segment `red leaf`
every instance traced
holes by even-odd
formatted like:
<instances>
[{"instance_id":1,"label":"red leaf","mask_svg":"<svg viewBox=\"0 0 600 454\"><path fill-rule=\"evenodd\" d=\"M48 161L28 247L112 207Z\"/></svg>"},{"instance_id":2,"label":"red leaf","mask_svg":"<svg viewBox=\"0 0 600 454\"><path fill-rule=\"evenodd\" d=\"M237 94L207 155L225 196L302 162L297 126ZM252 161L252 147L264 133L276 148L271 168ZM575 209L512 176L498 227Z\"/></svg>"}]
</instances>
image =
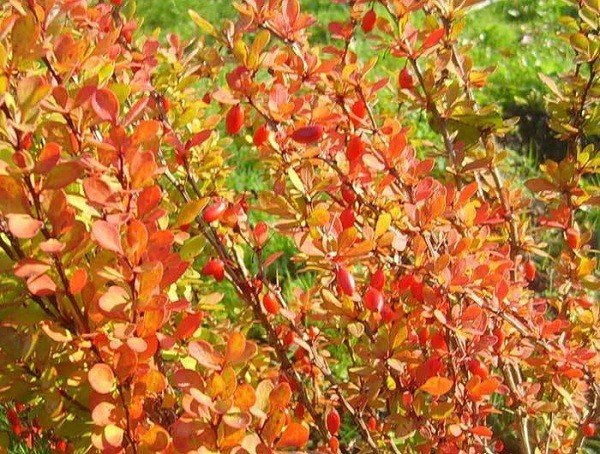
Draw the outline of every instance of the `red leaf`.
<instances>
[{"instance_id":1,"label":"red leaf","mask_svg":"<svg viewBox=\"0 0 600 454\"><path fill-rule=\"evenodd\" d=\"M433 46L439 42L444 35L445 33L445 29L443 28L439 28L428 35L423 42L422 49L427 49Z\"/></svg>"},{"instance_id":2,"label":"red leaf","mask_svg":"<svg viewBox=\"0 0 600 454\"><path fill-rule=\"evenodd\" d=\"M110 251L120 254L123 254L120 236L118 228L115 225L103 220L97 220L92 227L92 234L97 243L103 248Z\"/></svg>"},{"instance_id":3,"label":"red leaf","mask_svg":"<svg viewBox=\"0 0 600 454\"><path fill-rule=\"evenodd\" d=\"M176 331L174 335L177 339L185 339L191 336L197 329L199 327L203 317L202 313L193 313L186 315L178 326Z\"/></svg>"},{"instance_id":4,"label":"red leaf","mask_svg":"<svg viewBox=\"0 0 600 454\"><path fill-rule=\"evenodd\" d=\"M115 124L119 114L119 103L115 94L111 91L107 89L100 89L95 91L91 99L91 104L94 111L99 118L104 121L109 121Z\"/></svg>"}]
</instances>

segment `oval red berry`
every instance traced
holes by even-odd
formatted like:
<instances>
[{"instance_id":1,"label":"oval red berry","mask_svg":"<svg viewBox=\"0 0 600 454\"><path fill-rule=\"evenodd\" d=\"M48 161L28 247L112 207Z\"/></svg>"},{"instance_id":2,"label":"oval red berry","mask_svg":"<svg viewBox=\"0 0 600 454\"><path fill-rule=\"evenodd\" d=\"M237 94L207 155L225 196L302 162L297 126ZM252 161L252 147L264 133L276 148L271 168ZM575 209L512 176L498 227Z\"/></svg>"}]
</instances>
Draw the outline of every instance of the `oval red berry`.
<instances>
[{"instance_id":1,"label":"oval red berry","mask_svg":"<svg viewBox=\"0 0 600 454\"><path fill-rule=\"evenodd\" d=\"M203 218L205 222L210 223L221 218L227 207L227 205L223 200L219 200L206 208L203 214Z\"/></svg>"},{"instance_id":2,"label":"oval red berry","mask_svg":"<svg viewBox=\"0 0 600 454\"><path fill-rule=\"evenodd\" d=\"M276 298L273 294L269 293L267 293L263 298L263 305L266 311L271 314L277 314L279 311L280 306Z\"/></svg>"},{"instance_id":3,"label":"oval red berry","mask_svg":"<svg viewBox=\"0 0 600 454\"><path fill-rule=\"evenodd\" d=\"M218 281L222 281L224 277L225 270L224 269L224 264L222 260L218 259L211 259L206 263L202 269L202 274L208 276L212 276Z\"/></svg>"},{"instance_id":4,"label":"oval red berry","mask_svg":"<svg viewBox=\"0 0 600 454\"><path fill-rule=\"evenodd\" d=\"M268 128L267 124L264 124L255 130L253 137L253 141L254 145L259 146L260 146L267 140L268 136Z\"/></svg>"},{"instance_id":5,"label":"oval red berry","mask_svg":"<svg viewBox=\"0 0 600 454\"><path fill-rule=\"evenodd\" d=\"M364 297L364 301L365 307L369 310L373 312L381 312L384 305L384 298L382 293L378 290L370 286Z\"/></svg>"},{"instance_id":6,"label":"oval red berry","mask_svg":"<svg viewBox=\"0 0 600 454\"><path fill-rule=\"evenodd\" d=\"M342 198L349 204L353 204L356 199L356 195L354 191L349 187L345 185L344 185L341 190Z\"/></svg>"},{"instance_id":7,"label":"oval red berry","mask_svg":"<svg viewBox=\"0 0 600 454\"><path fill-rule=\"evenodd\" d=\"M385 285L385 276L383 270L380 268L375 271L371 277L370 283L371 287L372 287L380 291L382 291Z\"/></svg>"},{"instance_id":8,"label":"oval red berry","mask_svg":"<svg viewBox=\"0 0 600 454\"><path fill-rule=\"evenodd\" d=\"M326 425L329 432L333 435L337 434L339 430L341 425L341 421L340 416L336 409L332 409L327 413L326 420Z\"/></svg>"},{"instance_id":9,"label":"oval red berry","mask_svg":"<svg viewBox=\"0 0 600 454\"><path fill-rule=\"evenodd\" d=\"M349 140L346 151L346 155L348 160L352 162L360 158L364 152L365 146L362 140L359 136L354 136Z\"/></svg>"},{"instance_id":10,"label":"oval red berry","mask_svg":"<svg viewBox=\"0 0 600 454\"><path fill-rule=\"evenodd\" d=\"M340 267L337 272L336 278L339 285L343 293L349 296L353 295L355 291L355 282L354 278L350 272L346 268Z\"/></svg>"},{"instance_id":11,"label":"oval red berry","mask_svg":"<svg viewBox=\"0 0 600 454\"><path fill-rule=\"evenodd\" d=\"M525 272L525 276L527 280L531 282L535 279L536 273L536 267L534 262L530 260L528 260L525 264L524 268Z\"/></svg>"},{"instance_id":12,"label":"oval red berry","mask_svg":"<svg viewBox=\"0 0 600 454\"><path fill-rule=\"evenodd\" d=\"M363 32L368 33L373 30L374 27L376 22L377 16L374 10L371 9L364 15L361 23L361 27L363 31Z\"/></svg>"},{"instance_id":13,"label":"oval red berry","mask_svg":"<svg viewBox=\"0 0 600 454\"><path fill-rule=\"evenodd\" d=\"M405 89L412 89L414 86L414 84L412 76L407 68L405 68L400 71L398 79L400 88Z\"/></svg>"},{"instance_id":14,"label":"oval red berry","mask_svg":"<svg viewBox=\"0 0 600 454\"><path fill-rule=\"evenodd\" d=\"M355 217L352 208L345 208L340 215L340 219L343 229L345 230L353 226L355 221Z\"/></svg>"},{"instance_id":15,"label":"oval red berry","mask_svg":"<svg viewBox=\"0 0 600 454\"><path fill-rule=\"evenodd\" d=\"M233 135L237 134L241 129L244 123L244 113L241 106L238 104L231 108L228 112L226 116L226 130L228 134Z\"/></svg>"}]
</instances>

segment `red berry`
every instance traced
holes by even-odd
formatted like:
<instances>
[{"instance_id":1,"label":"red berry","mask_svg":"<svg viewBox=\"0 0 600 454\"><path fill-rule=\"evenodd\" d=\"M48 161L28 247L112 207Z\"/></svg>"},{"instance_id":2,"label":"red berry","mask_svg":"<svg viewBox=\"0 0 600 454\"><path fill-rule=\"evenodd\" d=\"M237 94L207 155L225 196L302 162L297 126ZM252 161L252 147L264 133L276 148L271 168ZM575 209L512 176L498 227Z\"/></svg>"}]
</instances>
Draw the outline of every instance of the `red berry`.
<instances>
[{"instance_id":1,"label":"red berry","mask_svg":"<svg viewBox=\"0 0 600 454\"><path fill-rule=\"evenodd\" d=\"M354 278L350 272L344 267L340 267L337 272L336 278L339 285L343 293L349 296L353 295L355 291L355 282Z\"/></svg>"},{"instance_id":2,"label":"red berry","mask_svg":"<svg viewBox=\"0 0 600 454\"><path fill-rule=\"evenodd\" d=\"M348 160L352 162L360 158L364 152L365 146L360 136L354 136L349 140L346 151L346 155Z\"/></svg>"},{"instance_id":3,"label":"red berry","mask_svg":"<svg viewBox=\"0 0 600 454\"><path fill-rule=\"evenodd\" d=\"M12 408L7 410L7 418L10 424L13 426L17 425L19 422L19 418L17 413L14 408L13 410Z\"/></svg>"},{"instance_id":4,"label":"red berry","mask_svg":"<svg viewBox=\"0 0 600 454\"><path fill-rule=\"evenodd\" d=\"M161 102L163 110L166 114L170 109L170 101L168 98L164 97L162 97Z\"/></svg>"},{"instance_id":5,"label":"red berry","mask_svg":"<svg viewBox=\"0 0 600 454\"><path fill-rule=\"evenodd\" d=\"M364 299L364 303L366 308L371 311L376 312L381 312L384 304L384 298L381 292L373 287L369 287L365 294Z\"/></svg>"},{"instance_id":6,"label":"red berry","mask_svg":"<svg viewBox=\"0 0 600 454\"><path fill-rule=\"evenodd\" d=\"M122 5L122 0L112 0L113 5L119 7Z\"/></svg>"},{"instance_id":7,"label":"red berry","mask_svg":"<svg viewBox=\"0 0 600 454\"><path fill-rule=\"evenodd\" d=\"M23 135L20 140L20 145L22 149L28 150L31 148L33 139L31 134L33 133L29 132L24 134Z\"/></svg>"},{"instance_id":8,"label":"red berry","mask_svg":"<svg viewBox=\"0 0 600 454\"><path fill-rule=\"evenodd\" d=\"M228 111L226 118L226 130L228 134L233 135L237 134L241 129L244 123L244 113L241 106L237 104Z\"/></svg>"},{"instance_id":9,"label":"red berry","mask_svg":"<svg viewBox=\"0 0 600 454\"><path fill-rule=\"evenodd\" d=\"M393 321L395 314L390 305L386 304L385 303L381 311L381 313L382 321L386 323Z\"/></svg>"},{"instance_id":10,"label":"red berry","mask_svg":"<svg viewBox=\"0 0 600 454\"><path fill-rule=\"evenodd\" d=\"M256 147L260 146L267 140L268 136L268 125L265 123L256 129L253 136L253 142Z\"/></svg>"},{"instance_id":11,"label":"red berry","mask_svg":"<svg viewBox=\"0 0 600 454\"><path fill-rule=\"evenodd\" d=\"M56 444L56 450L59 452L67 452L68 449L68 445L65 440L59 440Z\"/></svg>"},{"instance_id":12,"label":"red berry","mask_svg":"<svg viewBox=\"0 0 600 454\"><path fill-rule=\"evenodd\" d=\"M413 402L413 396L410 391L405 391L402 395L402 401L405 408L410 408Z\"/></svg>"},{"instance_id":13,"label":"red berry","mask_svg":"<svg viewBox=\"0 0 600 454\"><path fill-rule=\"evenodd\" d=\"M284 346L288 347L292 345L294 342L295 337L295 333L291 330L289 330L285 335L283 341Z\"/></svg>"},{"instance_id":14,"label":"red berry","mask_svg":"<svg viewBox=\"0 0 600 454\"><path fill-rule=\"evenodd\" d=\"M448 347L445 339L443 334L442 333L438 331L433 334L431 338L431 345L433 349L447 351Z\"/></svg>"},{"instance_id":15,"label":"red berry","mask_svg":"<svg viewBox=\"0 0 600 454\"><path fill-rule=\"evenodd\" d=\"M219 200L214 203L206 208L203 214L203 218L205 222L210 223L221 218L227 207L226 201Z\"/></svg>"},{"instance_id":16,"label":"red berry","mask_svg":"<svg viewBox=\"0 0 600 454\"><path fill-rule=\"evenodd\" d=\"M361 25L362 30L366 33L368 33L373 30L374 27L376 22L377 16L374 10L371 9L364 15L362 20Z\"/></svg>"},{"instance_id":17,"label":"red berry","mask_svg":"<svg viewBox=\"0 0 600 454\"><path fill-rule=\"evenodd\" d=\"M496 343L494 345L494 349L495 351L499 351L504 341L505 336L501 328L499 327L498 327L493 330L493 334L497 339Z\"/></svg>"},{"instance_id":18,"label":"red berry","mask_svg":"<svg viewBox=\"0 0 600 454\"><path fill-rule=\"evenodd\" d=\"M18 423L12 425L12 430L15 436L20 436L22 432L22 428L20 424Z\"/></svg>"},{"instance_id":19,"label":"red berry","mask_svg":"<svg viewBox=\"0 0 600 454\"><path fill-rule=\"evenodd\" d=\"M407 68L405 68L400 71L398 79L399 85L402 89L412 89L414 86L414 84L412 76Z\"/></svg>"},{"instance_id":20,"label":"red berry","mask_svg":"<svg viewBox=\"0 0 600 454\"><path fill-rule=\"evenodd\" d=\"M525 270L525 276L527 280L531 282L535 279L536 273L536 267L534 262L530 260L528 260L525 264L524 268Z\"/></svg>"},{"instance_id":21,"label":"red berry","mask_svg":"<svg viewBox=\"0 0 600 454\"><path fill-rule=\"evenodd\" d=\"M335 453L339 452L339 447L340 443L338 438L336 437L331 437L329 440L329 446L332 453Z\"/></svg>"},{"instance_id":22,"label":"red berry","mask_svg":"<svg viewBox=\"0 0 600 454\"><path fill-rule=\"evenodd\" d=\"M377 421L375 417L373 416L371 416L368 421L367 424L368 429L371 431L375 431L377 428Z\"/></svg>"},{"instance_id":23,"label":"red berry","mask_svg":"<svg viewBox=\"0 0 600 454\"><path fill-rule=\"evenodd\" d=\"M23 411L24 409L24 404L20 402L16 402L18 403L15 403L15 410L19 413Z\"/></svg>"},{"instance_id":24,"label":"red berry","mask_svg":"<svg viewBox=\"0 0 600 454\"><path fill-rule=\"evenodd\" d=\"M495 448L496 452L503 452L504 450L504 444L501 439L495 442Z\"/></svg>"},{"instance_id":25,"label":"red berry","mask_svg":"<svg viewBox=\"0 0 600 454\"><path fill-rule=\"evenodd\" d=\"M422 280L416 280L412 283L411 287L411 291L412 295L417 301L422 303L424 300L424 284Z\"/></svg>"},{"instance_id":26,"label":"red berry","mask_svg":"<svg viewBox=\"0 0 600 454\"><path fill-rule=\"evenodd\" d=\"M339 430L341 423L340 415L335 408L331 408L328 412L326 416L326 425L329 432L333 435L337 434Z\"/></svg>"},{"instance_id":27,"label":"red berry","mask_svg":"<svg viewBox=\"0 0 600 454\"><path fill-rule=\"evenodd\" d=\"M353 204L356 199L356 194L353 190L353 189L345 185L344 185L341 190L342 197L349 205Z\"/></svg>"},{"instance_id":28,"label":"red berry","mask_svg":"<svg viewBox=\"0 0 600 454\"><path fill-rule=\"evenodd\" d=\"M429 329L425 327L423 327L418 331L417 336L418 334L419 344L424 347L429 337Z\"/></svg>"},{"instance_id":29,"label":"red berry","mask_svg":"<svg viewBox=\"0 0 600 454\"><path fill-rule=\"evenodd\" d=\"M380 268L375 271L371 277L370 283L371 287L372 287L380 291L382 291L385 285L385 276L383 270Z\"/></svg>"},{"instance_id":30,"label":"red berry","mask_svg":"<svg viewBox=\"0 0 600 454\"><path fill-rule=\"evenodd\" d=\"M477 359L471 359L468 364L469 371L474 375L478 376L483 380L487 378L489 374L489 372L486 366Z\"/></svg>"},{"instance_id":31,"label":"red berry","mask_svg":"<svg viewBox=\"0 0 600 454\"><path fill-rule=\"evenodd\" d=\"M576 230L572 228L568 228L565 232L565 235L566 241L570 248L573 250L577 249L579 247L580 239L580 233Z\"/></svg>"},{"instance_id":32,"label":"red berry","mask_svg":"<svg viewBox=\"0 0 600 454\"><path fill-rule=\"evenodd\" d=\"M588 422L584 424L582 428L582 432L584 436L590 438L595 436L596 432L596 424L595 424L591 422Z\"/></svg>"},{"instance_id":33,"label":"red berry","mask_svg":"<svg viewBox=\"0 0 600 454\"><path fill-rule=\"evenodd\" d=\"M291 136L294 141L298 143L304 144L308 144L320 141L323 135L323 127L320 125L308 125L310 126L301 127L297 129L293 132Z\"/></svg>"},{"instance_id":34,"label":"red berry","mask_svg":"<svg viewBox=\"0 0 600 454\"><path fill-rule=\"evenodd\" d=\"M343 229L345 230L353 226L355 221L355 217L354 214L353 209L349 207L342 211L340 215L340 219Z\"/></svg>"},{"instance_id":35,"label":"red berry","mask_svg":"<svg viewBox=\"0 0 600 454\"><path fill-rule=\"evenodd\" d=\"M263 304L266 311L271 314L277 314L279 311L280 307L278 302L275 296L271 293L267 293L263 298Z\"/></svg>"},{"instance_id":36,"label":"red berry","mask_svg":"<svg viewBox=\"0 0 600 454\"><path fill-rule=\"evenodd\" d=\"M129 29L124 29L126 30L122 30L122 36L126 43L131 44L133 32L133 30Z\"/></svg>"},{"instance_id":37,"label":"red berry","mask_svg":"<svg viewBox=\"0 0 600 454\"><path fill-rule=\"evenodd\" d=\"M215 280L219 282L223 280L225 272L224 268L224 264L222 260L218 259L211 259L206 263L202 269L202 274L207 276L211 276L215 278Z\"/></svg>"},{"instance_id":38,"label":"red berry","mask_svg":"<svg viewBox=\"0 0 600 454\"><path fill-rule=\"evenodd\" d=\"M210 93L208 92L203 96L202 101L206 104L210 104L212 99L212 97Z\"/></svg>"}]
</instances>

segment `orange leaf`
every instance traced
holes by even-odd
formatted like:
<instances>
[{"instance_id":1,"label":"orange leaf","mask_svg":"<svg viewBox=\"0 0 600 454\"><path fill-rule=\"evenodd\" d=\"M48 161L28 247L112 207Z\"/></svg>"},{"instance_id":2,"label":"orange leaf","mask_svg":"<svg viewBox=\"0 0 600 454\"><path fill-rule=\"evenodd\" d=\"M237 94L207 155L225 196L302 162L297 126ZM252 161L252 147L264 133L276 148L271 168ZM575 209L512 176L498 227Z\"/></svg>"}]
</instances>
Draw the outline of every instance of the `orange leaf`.
<instances>
[{"instance_id":1,"label":"orange leaf","mask_svg":"<svg viewBox=\"0 0 600 454\"><path fill-rule=\"evenodd\" d=\"M88 371L88 380L92 388L93 389L100 394L108 394L114 389L115 383L115 376L111 368L107 364L101 363L97 363Z\"/></svg>"},{"instance_id":2,"label":"orange leaf","mask_svg":"<svg viewBox=\"0 0 600 454\"><path fill-rule=\"evenodd\" d=\"M273 412L274 410L286 408L291 398L292 394L290 386L288 383L282 382L277 387L272 390L269 396L270 406L270 411Z\"/></svg>"},{"instance_id":3,"label":"orange leaf","mask_svg":"<svg viewBox=\"0 0 600 454\"><path fill-rule=\"evenodd\" d=\"M493 431L489 428L485 426L476 426L471 429L470 432L476 435L487 438L491 438L493 435Z\"/></svg>"},{"instance_id":4,"label":"orange leaf","mask_svg":"<svg viewBox=\"0 0 600 454\"><path fill-rule=\"evenodd\" d=\"M110 251L120 254L123 253L119 231L115 225L103 220L97 220L92 227L92 234L97 243L103 248Z\"/></svg>"},{"instance_id":5,"label":"orange leaf","mask_svg":"<svg viewBox=\"0 0 600 454\"><path fill-rule=\"evenodd\" d=\"M246 346L246 339L244 334L237 332L233 332L229 337L227 345L225 358L227 362L232 362L241 357L245 350Z\"/></svg>"},{"instance_id":6,"label":"orange leaf","mask_svg":"<svg viewBox=\"0 0 600 454\"><path fill-rule=\"evenodd\" d=\"M83 172L83 168L78 161L72 161L59 164L52 168L47 175L42 188L46 190L53 189L60 189L72 183L80 177Z\"/></svg>"},{"instance_id":7,"label":"orange leaf","mask_svg":"<svg viewBox=\"0 0 600 454\"><path fill-rule=\"evenodd\" d=\"M276 445L278 449L291 448L295 448L299 449L305 446L308 441L309 437L309 429L305 425L295 422L291 422L286 428L283 434L279 440Z\"/></svg>"},{"instance_id":8,"label":"orange leaf","mask_svg":"<svg viewBox=\"0 0 600 454\"><path fill-rule=\"evenodd\" d=\"M84 269L78 268L74 272L69 281L69 290L71 294L76 295L80 293L83 289L87 283L88 279L87 273Z\"/></svg>"},{"instance_id":9,"label":"orange leaf","mask_svg":"<svg viewBox=\"0 0 600 454\"><path fill-rule=\"evenodd\" d=\"M440 377L436 376L428 379L419 389L428 393L435 396L440 396L449 392L453 385L453 381L449 379L444 377Z\"/></svg>"},{"instance_id":10,"label":"orange leaf","mask_svg":"<svg viewBox=\"0 0 600 454\"><path fill-rule=\"evenodd\" d=\"M140 441L143 446L152 452L161 452L166 449L169 443L170 438L168 432L161 426L157 424L153 424L149 429L142 434Z\"/></svg>"},{"instance_id":11,"label":"orange leaf","mask_svg":"<svg viewBox=\"0 0 600 454\"><path fill-rule=\"evenodd\" d=\"M218 353L214 352L211 345L204 341L193 341L188 346L188 353L201 365L209 369L220 370L223 359Z\"/></svg>"},{"instance_id":12,"label":"orange leaf","mask_svg":"<svg viewBox=\"0 0 600 454\"><path fill-rule=\"evenodd\" d=\"M237 387L234 394L234 405L245 411L249 409L254 405L256 401L256 397L254 389L250 384L244 383Z\"/></svg>"}]
</instances>

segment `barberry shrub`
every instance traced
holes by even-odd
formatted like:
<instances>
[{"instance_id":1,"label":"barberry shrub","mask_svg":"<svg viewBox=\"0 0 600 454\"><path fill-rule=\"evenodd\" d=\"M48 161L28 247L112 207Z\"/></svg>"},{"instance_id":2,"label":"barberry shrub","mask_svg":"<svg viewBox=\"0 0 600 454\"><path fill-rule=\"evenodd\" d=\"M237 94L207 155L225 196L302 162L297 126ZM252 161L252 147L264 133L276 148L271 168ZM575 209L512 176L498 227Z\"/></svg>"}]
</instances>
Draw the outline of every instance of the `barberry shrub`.
<instances>
[{"instance_id":1,"label":"barberry shrub","mask_svg":"<svg viewBox=\"0 0 600 454\"><path fill-rule=\"evenodd\" d=\"M535 179L523 181L502 145L515 120L503 119L496 106L477 103L489 71L475 68L459 35L472 1L336 0L334 7L348 13L346 21L327 24L331 43L319 47L310 40L316 19L302 12L298 0L246 0L232 3L239 19L213 25L191 11L199 35L188 43L171 34L164 41L137 33L133 1L13 0L0 5L0 261L3 276L0 300L0 396L14 436L45 439L55 451L267 453L282 450L333 452L577 452L594 433L600 414L598 278L590 215L600 202L600 193L593 183L600 161L595 141L600 123L598 73L600 5L597 0L570 1L577 13L564 21L564 37L573 55L572 71L556 79L541 75L549 90L550 125L569 150L561 162L543 162ZM238 152L258 156L266 191L233 192L229 183ZM271 248L275 236L289 237L298 249L293 258L307 286L285 289L275 277L282 253ZM354 43L362 41L387 59L357 54ZM413 127L424 117L431 132L426 141Z\"/></svg>"}]
</instances>

